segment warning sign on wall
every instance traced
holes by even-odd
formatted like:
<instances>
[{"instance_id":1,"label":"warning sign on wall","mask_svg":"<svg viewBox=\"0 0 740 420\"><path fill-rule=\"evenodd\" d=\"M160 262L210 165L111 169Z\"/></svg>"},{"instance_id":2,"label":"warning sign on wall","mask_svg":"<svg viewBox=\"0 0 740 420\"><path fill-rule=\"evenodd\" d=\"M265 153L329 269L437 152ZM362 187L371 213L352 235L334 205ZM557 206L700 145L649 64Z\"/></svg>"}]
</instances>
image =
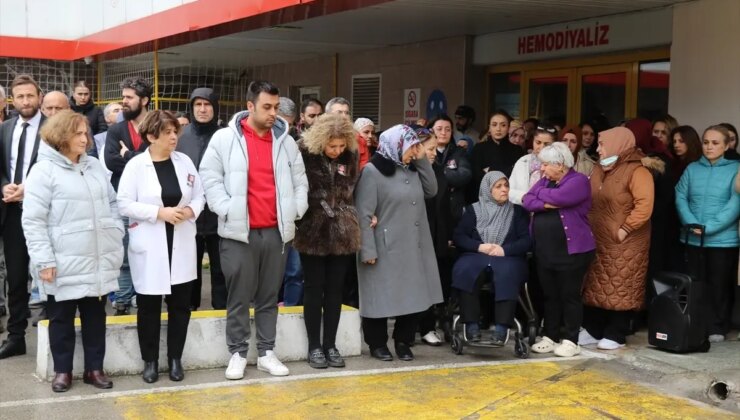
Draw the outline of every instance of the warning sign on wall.
<instances>
[{"instance_id":1,"label":"warning sign on wall","mask_svg":"<svg viewBox=\"0 0 740 420\"><path fill-rule=\"evenodd\" d=\"M420 107L419 103L420 99L420 88L414 89L405 89L403 97L404 99L404 107L403 124L408 125L415 124L420 117Z\"/></svg>"}]
</instances>

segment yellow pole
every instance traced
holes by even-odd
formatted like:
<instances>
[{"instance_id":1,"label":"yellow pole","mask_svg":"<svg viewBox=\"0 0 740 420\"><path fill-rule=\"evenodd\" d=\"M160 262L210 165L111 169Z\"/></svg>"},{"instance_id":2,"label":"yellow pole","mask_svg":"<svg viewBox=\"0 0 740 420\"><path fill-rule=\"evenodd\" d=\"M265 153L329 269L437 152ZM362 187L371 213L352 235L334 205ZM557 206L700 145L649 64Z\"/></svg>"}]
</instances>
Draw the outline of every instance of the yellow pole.
<instances>
[{"instance_id":1,"label":"yellow pole","mask_svg":"<svg viewBox=\"0 0 740 420\"><path fill-rule=\"evenodd\" d=\"M102 87L103 67L102 62L98 59L97 66L97 88L96 97L98 105L100 105L100 101L102 101Z\"/></svg>"},{"instance_id":2,"label":"yellow pole","mask_svg":"<svg viewBox=\"0 0 740 420\"><path fill-rule=\"evenodd\" d=\"M157 110L159 109L159 86L158 75L159 71L158 50L158 43L155 39L153 55L154 53L154 109Z\"/></svg>"}]
</instances>

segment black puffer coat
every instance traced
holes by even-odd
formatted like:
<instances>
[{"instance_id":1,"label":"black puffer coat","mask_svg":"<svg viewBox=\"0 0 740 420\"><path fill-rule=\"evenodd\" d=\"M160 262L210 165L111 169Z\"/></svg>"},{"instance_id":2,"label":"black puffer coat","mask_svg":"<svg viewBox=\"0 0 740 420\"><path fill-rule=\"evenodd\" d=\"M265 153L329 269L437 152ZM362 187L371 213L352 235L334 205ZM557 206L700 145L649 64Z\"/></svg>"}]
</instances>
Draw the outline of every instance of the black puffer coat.
<instances>
[{"instance_id":1,"label":"black puffer coat","mask_svg":"<svg viewBox=\"0 0 740 420\"><path fill-rule=\"evenodd\" d=\"M192 122L183 129L177 144L176 150L189 156L198 170L202 158L214 133L219 129L218 124L219 99L212 89L208 88L197 88L192 93L190 97L189 111L192 116L193 113L193 102L199 98L208 100L214 108L214 115L212 120L206 123L200 123L192 117ZM218 224L218 217L206 205L196 222L197 226L197 231L199 235L213 235L217 234Z\"/></svg>"},{"instance_id":2,"label":"black puffer coat","mask_svg":"<svg viewBox=\"0 0 740 420\"><path fill-rule=\"evenodd\" d=\"M108 130L108 126L105 120L103 110L95 105L91 99L87 104L81 106L77 105L73 97L70 100L70 106L73 111L85 115L87 118L93 135L95 135Z\"/></svg>"}]
</instances>

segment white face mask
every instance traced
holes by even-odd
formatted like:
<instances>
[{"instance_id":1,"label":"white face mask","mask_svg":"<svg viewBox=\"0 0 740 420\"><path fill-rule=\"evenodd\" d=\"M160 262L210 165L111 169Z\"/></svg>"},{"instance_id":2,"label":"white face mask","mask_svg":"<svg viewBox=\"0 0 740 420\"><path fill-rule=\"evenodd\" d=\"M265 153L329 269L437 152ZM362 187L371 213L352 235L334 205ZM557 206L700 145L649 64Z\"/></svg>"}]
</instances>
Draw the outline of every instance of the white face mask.
<instances>
[{"instance_id":1,"label":"white face mask","mask_svg":"<svg viewBox=\"0 0 740 420\"><path fill-rule=\"evenodd\" d=\"M617 161L618 157L618 155L614 155L600 160L600 164L603 166L609 166L613 164Z\"/></svg>"}]
</instances>

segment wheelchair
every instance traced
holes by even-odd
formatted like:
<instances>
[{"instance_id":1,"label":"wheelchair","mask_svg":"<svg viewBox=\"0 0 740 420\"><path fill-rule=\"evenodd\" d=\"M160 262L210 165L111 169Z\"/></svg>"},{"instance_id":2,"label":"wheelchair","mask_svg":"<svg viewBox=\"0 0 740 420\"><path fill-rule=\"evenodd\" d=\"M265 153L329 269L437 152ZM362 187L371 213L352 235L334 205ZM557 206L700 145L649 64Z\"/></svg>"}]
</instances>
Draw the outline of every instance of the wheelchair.
<instances>
[{"instance_id":1,"label":"wheelchair","mask_svg":"<svg viewBox=\"0 0 740 420\"><path fill-rule=\"evenodd\" d=\"M495 344L489 341L469 341L465 332L465 326L461 319L459 304L453 296L448 303L447 311L451 316L450 332L445 331L445 337L449 335L452 351L458 355L463 355L464 347L481 348L499 348L507 345L511 336L511 330L514 329L514 353L517 358L525 359L529 357L529 347L535 343L539 330L539 320L531 300L527 283L525 282L518 297L518 308L526 318L526 338L523 324L515 315L514 320L514 326L510 328L503 346ZM493 285L492 276L484 269L479 278L481 284L479 294L485 293L489 296L493 294Z\"/></svg>"}]
</instances>

